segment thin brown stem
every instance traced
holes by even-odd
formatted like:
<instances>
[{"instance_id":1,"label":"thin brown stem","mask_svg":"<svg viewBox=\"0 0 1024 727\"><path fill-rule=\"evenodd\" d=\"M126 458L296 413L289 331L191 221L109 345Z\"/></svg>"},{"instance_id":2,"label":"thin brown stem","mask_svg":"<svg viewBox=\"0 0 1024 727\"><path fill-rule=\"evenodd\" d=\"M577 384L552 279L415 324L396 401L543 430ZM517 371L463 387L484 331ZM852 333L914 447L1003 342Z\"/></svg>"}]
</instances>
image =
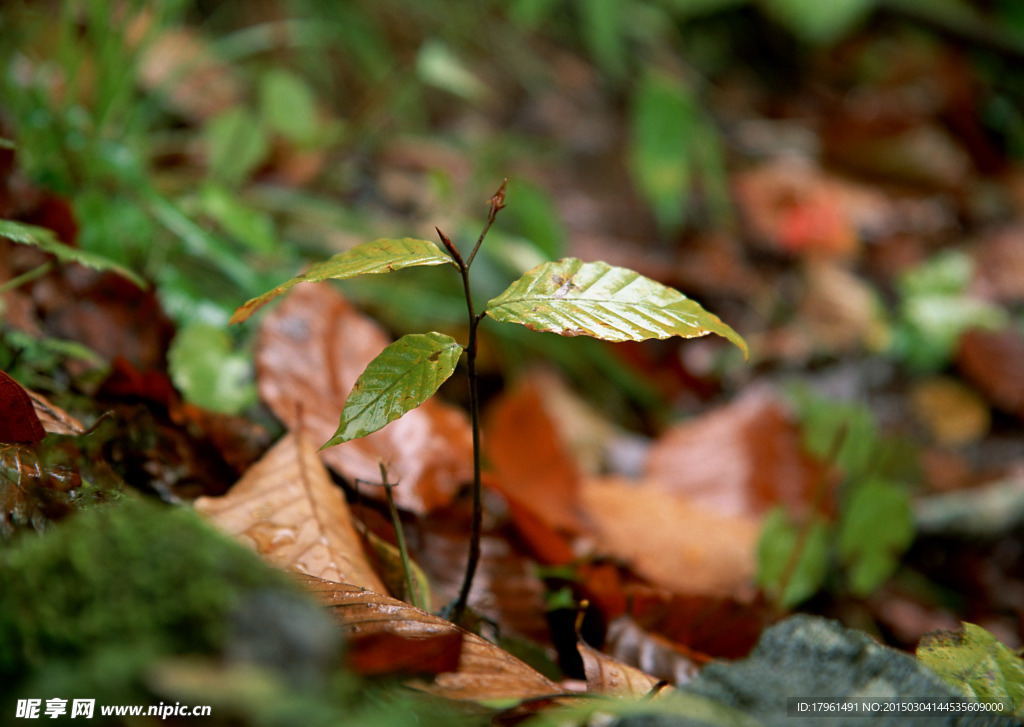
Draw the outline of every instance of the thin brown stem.
<instances>
[{"instance_id":1,"label":"thin brown stem","mask_svg":"<svg viewBox=\"0 0 1024 727\"><path fill-rule=\"evenodd\" d=\"M472 429L473 457L473 506L469 552L463 582L451 612L451 621L460 624L465 614L475 574L480 561L483 515L481 472L481 454L478 379L476 368L477 346L477 329L485 315L476 313L473 305L469 275L469 269L498 212L504 207L506 179L490 201L490 210L488 219L471 254L464 262L452 243L438 230L442 241L452 254L458 266L462 277L469 322L469 335L466 347Z\"/></svg>"},{"instance_id":2,"label":"thin brown stem","mask_svg":"<svg viewBox=\"0 0 1024 727\"><path fill-rule=\"evenodd\" d=\"M472 251L467 260L466 265L467 269L472 263L484 239L495 219L498 212L505 207L505 194L508 178L505 178L502 184L498 190L492 197L489 202L490 205L488 219Z\"/></svg>"}]
</instances>

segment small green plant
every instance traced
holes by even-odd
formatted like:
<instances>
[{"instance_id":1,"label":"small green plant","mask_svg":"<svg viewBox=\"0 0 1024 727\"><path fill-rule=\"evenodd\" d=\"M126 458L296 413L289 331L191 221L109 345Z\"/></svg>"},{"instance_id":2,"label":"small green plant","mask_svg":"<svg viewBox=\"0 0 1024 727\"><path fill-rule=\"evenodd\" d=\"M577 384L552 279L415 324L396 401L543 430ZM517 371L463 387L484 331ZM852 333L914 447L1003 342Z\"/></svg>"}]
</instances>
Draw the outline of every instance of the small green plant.
<instances>
[{"instance_id":1,"label":"small green plant","mask_svg":"<svg viewBox=\"0 0 1024 727\"><path fill-rule=\"evenodd\" d=\"M683 294L628 269L597 262L586 263L572 257L541 264L528 271L478 312L473 303L469 272L473 261L498 213L505 205L505 183L490 199L488 218L470 254L465 257L443 232L437 231L447 253L430 241L415 239L381 239L363 244L311 267L308 271L243 304L235 313L231 322L244 321L261 306L298 283L351 278L360 275L390 273L410 266L453 265L461 274L468 317L468 341L464 346L450 336L436 332L408 334L386 347L364 370L345 403L336 434L322 447L328 447L371 434L423 403L452 375L465 352L469 384L473 450L473 519L469 555L462 587L451 611L453 621L461 621L480 555L482 513L479 402L476 368L478 326L486 319L522 325L530 329L567 336L588 336L608 341L638 341L652 338L695 337L713 333L725 337L748 355L747 343L730 327Z\"/></svg>"},{"instance_id":2,"label":"small green plant","mask_svg":"<svg viewBox=\"0 0 1024 727\"><path fill-rule=\"evenodd\" d=\"M914 539L914 526L907 481L914 477L916 465L908 445L898 438L883 436L870 410L863 406L834 402L798 389L792 396L802 422L804 451L842 473L837 517L830 515L831 476L827 473L818 484L809 510L798 523L780 506L766 515L758 548L758 582L782 608L793 608L817 593L825 584L833 563L840 564L845 588L857 596L867 596L880 587L896 572L902 555Z\"/></svg>"}]
</instances>

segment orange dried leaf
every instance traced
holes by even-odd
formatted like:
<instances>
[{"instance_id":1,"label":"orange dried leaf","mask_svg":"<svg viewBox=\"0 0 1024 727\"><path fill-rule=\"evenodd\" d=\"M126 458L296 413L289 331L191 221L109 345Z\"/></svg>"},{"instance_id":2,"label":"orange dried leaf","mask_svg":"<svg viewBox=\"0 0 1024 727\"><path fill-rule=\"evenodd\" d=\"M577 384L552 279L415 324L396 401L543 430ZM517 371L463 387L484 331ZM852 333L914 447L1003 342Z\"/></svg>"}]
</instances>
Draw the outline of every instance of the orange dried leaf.
<instances>
[{"instance_id":1,"label":"orange dried leaf","mask_svg":"<svg viewBox=\"0 0 1024 727\"><path fill-rule=\"evenodd\" d=\"M382 593L387 591L366 560L342 492L332 483L312 444L300 432L287 435L244 475L226 495L217 498L201 497L196 500L194 507L224 531L254 548L265 560L279 567L333 580L350 583Z\"/></svg>"},{"instance_id":2,"label":"orange dried leaf","mask_svg":"<svg viewBox=\"0 0 1024 727\"><path fill-rule=\"evenodd\" d=\"M626 563L650 582L680 593L732 593L749 585L755 570L755 553L760 519L748 514L724 515L708 507L668 493L649 483L632 483L610 479L587 482L582 489L582 502L586 512L594 523L600 550Z\"/></svg>"},{"instance_id":3,"label":"orange dried leaf","mask_svg":"<svg viewBox=\"0 0 1024 727\"><path fill-rule=\"evenodd\" d=\"M501 398L490 413L485 430L486 451L496 478L490 482L516 507L512 512L514 518L520 508L556 531L578 533L582 526L578 511L579 472L545 407L545 402L535 380L529 380Z\"/></svg>"},{"instance_id":4,"label":"orange dried leaf","mask_svg":"<svg viewBox=\"0 0 1024 727\"><path fill-rule=\"evenodd\" d=\"M338 293L326 285L297 286L278 307L262 320L256 357L258 386L261 397L290 429L302 429L317 447L329 440L336 430L346 400L361 372L390 342L377 323L362 315ZM449 503L458 487L472 478L472 443L469 423L464 413L435 400L430 400L375 433L322 451L322 460L348 479L379 480L379 462L386 462L391 479L401 484L393 491L398 506L422 514Z\"/></svg>"},{"instance_id":5,"label":"orange dried leaf","mask_svg":"<svg viewBox=\"0 0 1024 727\"><path fill-rule=\"evenodd\" d=\"M346 632L363 634L390 633L413 639L425 639L453 633L461 633L463 638L458 671L440 674L430 682L410 682L411 686L446 698L463 700L516 699L529 699L560 694L564 691L559 686L504 650L481 638L460 629L452 623L397 600L355 587L306 576L297 578L328 609L335 620Z\"/></svg>"},{"instance_id":6,"label":"orange dried leaf","mask_svg":"<svg viewBox=\"0 0 1024 727\"><path fill-rule=\"evenodd\" d=\"M734 516L759 515L776 504L782 504L795 511L806 508L822 475L821 467L803 453L799 430L788 418L784 409L774 398L754 393L734 403L675 426L666 432L651 449L646 469L647 478L665 491L684 496L691 502L721 514Z\"/></svg>"}]
</instances>

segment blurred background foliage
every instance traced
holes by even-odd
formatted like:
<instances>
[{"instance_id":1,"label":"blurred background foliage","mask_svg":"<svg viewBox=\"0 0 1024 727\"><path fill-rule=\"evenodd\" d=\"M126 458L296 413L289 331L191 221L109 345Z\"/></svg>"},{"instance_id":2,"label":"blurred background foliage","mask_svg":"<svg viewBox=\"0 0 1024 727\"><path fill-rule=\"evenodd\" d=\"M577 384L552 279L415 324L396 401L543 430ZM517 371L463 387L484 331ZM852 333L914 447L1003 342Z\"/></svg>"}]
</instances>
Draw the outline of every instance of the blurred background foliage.
<instances>
[{"instance_id":1,"label":"blurred background foliage","mask_svg":"<svg viewBox=\"0 0 1024 727\"><path fill-rule=\"evenodd\" d=\"M510 175L509 206L476 271L482 301L502 288L509 278L542 260L580 252L579 238L606 221L610 235L658 254L682 245L693 232L736 234L738 221L730 172L761 152L749 149L747 127L734 110L764 100L723 98L796 89L821 65L851 93L886 76L894 42L905 55L927 57L944 38L964 45L983 88L976 99L985 130L1010 157L1024 151L1021 112L1024 77L1011 64L1024 53L1024 14L1012 0L971 3L954 0L841 0L823 8L807 0L512 0L508 2L262 0L248 3L51 0L3 4L2 122L27 180L68 200L78 224L77 244L153 280L164 307L179 326L177 352L204 346L235 357L248 332L218 332L235 306L316 260L374 236L431 236L434 224L466 241L476 233L491 189ZM890 353L915 369L934 370L943 367L961 330L999 317L982 303L961 305L970 262L944 258L905 276L892 293ZM455 281L417 270L401 282L361 281L345 289L397 333L428 325L458 327L462 313ZM563 362L579 382L612 375L624 406L658 406L658 393L600 346L585 347L584 356L562 353L560 341L524 342L508 331L494 331L497 361L515 362L514 349L526 343ZM597 197L621 201L584 223ZM253 400L246 394L215 405L232 412ZM174 379L187 390L195 375L178 370ZM601 193L573 195L573 185Z\"/></svg>"}]
</instances>

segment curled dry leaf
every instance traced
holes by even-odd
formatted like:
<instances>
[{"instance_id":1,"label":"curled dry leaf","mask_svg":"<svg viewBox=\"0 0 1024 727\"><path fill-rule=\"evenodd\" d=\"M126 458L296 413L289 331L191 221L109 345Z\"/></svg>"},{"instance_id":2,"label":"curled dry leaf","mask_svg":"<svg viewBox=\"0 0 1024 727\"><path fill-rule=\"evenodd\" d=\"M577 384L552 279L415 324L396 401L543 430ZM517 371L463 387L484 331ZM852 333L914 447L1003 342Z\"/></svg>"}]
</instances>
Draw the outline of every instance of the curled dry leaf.
<instances>
[{"instance_id":1,"label":"curled dry leaf","mask_svg":"<svg viewBox=\"0 0 1024 727\"><path fill-rule=\"evenodd\" d=\"M581 642L576 646L583 661L588 692L598 694L621 697L642 698L650 695L662 681L633 666L628 665Z\"/></svg>"},{"instance_id":2,"label":"curled dry leaf","mask_svg":"<svg viewBox=\"0 0 1024 727\"><path fill-rule=\"evenodd\" d=\"M587 482L582 489L582 501L586 512L594 523L600 550L628 564L639 574L653 583L680 593L731 593L742 589L751 581L755 568L755 552L759 529L759 519L750 514L724 515L706 506L669 493L648 482L635 483L609 478Z\"/></svg>"},{"instance_id":3,"label":"curled dry leaf","mask_svg":"<svg viewBox=\"0 0 1024 727\"><path fill-rule=\"evenodd\" d=\"M392 633L410 639L430 639L444 634L461 633L463 637L458 671L440 674L432 682L412 681L411 686L446 698L463 700L526 699L556 695L563 691L559 686L504 650L477 636L463 631L450 622L392 598L358 588L302 575L296 579L328 608L338 624L350 634Z\"/></svg>"},{"instance_id":4,"label":"curled dry leaf","mask_svg":"<svg viewBox=\"0 0 1024 727\"><path fill-rule=\"evenodd\" d=\"M336 581L349 583L383 593L385 588L366 560L342 492L333 485L313 446L301 433L289 433L245 474L225 496L216 498L202 497L195 500L195 508L215 523L219 528L254 548L265 560L280 567Z\"/></svg>"},{"instance_id":5,"label":"curled dry leaf","mask_svg":"<svg viewBox=\"0 0 1024 727\"><path fill-rule=\"evenodd\" d=\"M665 491L684 496L694 504L728 516L760 515L777 503L795 511L806 508L811 499L811 494L822 476L821 466L803 453L799 430L788 418L784 409L774 398L755 392L734 403L675 426L666 432L650 451L645 477Z\"/></svg>"},{"instance_id":6,"label":"curled dry leaf","mask_svg":"<svg viewBox=\"0 0 1024 727\"><path fill-rule=\"evenodd\" d=\"M646 630L629 617L624 615L614 620L609 627L606 648L610 655L621 662L634 666L648 676L677 685L685 684L695 677L699 670L699 658L703 657L673 642L659 633Z\"/></svg>"},{"instance_id":7,"label":"curled dry leaf","mask_svg":"<svg viewBox=\"0 0 1024 727\"><path fill-rule=\"evenodd\" d=\"M43 429L48 433L67 435L79 435L84 433L85 429L81 423L62 409L51 404L44 396L31 391L27 391Z\"/></svg>"},{"instance_id":8,"label":"curled dry leaf","mask_svg":"<svg viewBox=\"0 0 1024 727\"><path fill-rule=\"evenodd\" d=\"M260 396L290 429L303 429L317 447L330 439L335 431L346 400L362 370L389 344L386 334L372 320L358 313L350 303L327 285L299 285L261 323L256 360ZM471 431L465 413L434 400L430 400L373 434L329 448L320 453L326 463L347 478L379 481L379 461L386 462L391 479L401 484L393 490L398 506L422 514L449 503L458 487L472 478Z\"/></svg>"}]
</instances>

